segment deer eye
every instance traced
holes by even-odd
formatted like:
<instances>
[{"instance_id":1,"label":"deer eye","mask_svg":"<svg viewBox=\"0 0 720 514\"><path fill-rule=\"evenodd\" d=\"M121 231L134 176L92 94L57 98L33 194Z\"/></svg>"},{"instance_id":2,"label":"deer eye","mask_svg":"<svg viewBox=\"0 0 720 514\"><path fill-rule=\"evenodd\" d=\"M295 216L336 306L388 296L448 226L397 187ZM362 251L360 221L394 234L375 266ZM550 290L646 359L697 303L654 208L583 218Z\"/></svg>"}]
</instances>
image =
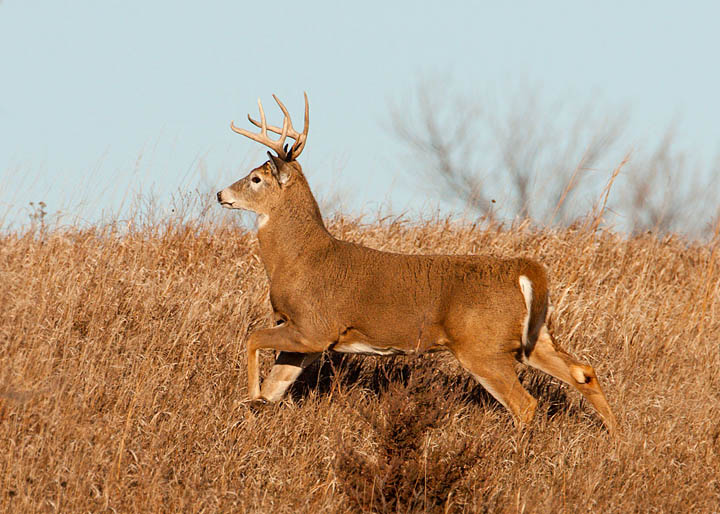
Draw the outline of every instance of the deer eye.
<instances>
[{"instance_id":1,"label":"deer eye","mask_svg":"<svg viewBox=\"0 0 720 514\"><path fill-rule=\"evenodd\" d=\"M254 183L260 183L261 181L261 179L259 177L255 176L251 178L251 181Z\"/></svg>"}]
</instances>

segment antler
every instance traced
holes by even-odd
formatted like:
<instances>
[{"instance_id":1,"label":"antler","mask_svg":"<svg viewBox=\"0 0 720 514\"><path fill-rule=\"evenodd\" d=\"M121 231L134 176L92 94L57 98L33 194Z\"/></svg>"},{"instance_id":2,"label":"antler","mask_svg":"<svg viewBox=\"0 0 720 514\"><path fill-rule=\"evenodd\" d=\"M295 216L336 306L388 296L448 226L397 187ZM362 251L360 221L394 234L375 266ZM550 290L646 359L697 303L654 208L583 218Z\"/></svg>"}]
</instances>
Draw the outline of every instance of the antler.
<instances>
[{"instance_id":1,"label":"antler","mask_svg":"<svg viewBox=\"0 0 720 514\"><path fill-rule=\"evenodd\" d=\"M248 115L248 119L252 124L261 129L260 135L235 127L233 122L231 122L231 129L236 132L262 144L272 149L283 159L289 161L296 159L303 150L305 145L309 128L309 110L307 94L304 93L305 104L304 129L302 133L299 133L293 128L289 113L283 103L273 93L273 97L284 114L283 129L273 126L268 126L266 120L262 104L258 99L258 103L261 119L259 123ZM288 153L285 143L284 142L287 135L296 141ZM278 140L273 140L268 136L267 131L272 132L281 136Z\"/></svg>"}]
</instances>

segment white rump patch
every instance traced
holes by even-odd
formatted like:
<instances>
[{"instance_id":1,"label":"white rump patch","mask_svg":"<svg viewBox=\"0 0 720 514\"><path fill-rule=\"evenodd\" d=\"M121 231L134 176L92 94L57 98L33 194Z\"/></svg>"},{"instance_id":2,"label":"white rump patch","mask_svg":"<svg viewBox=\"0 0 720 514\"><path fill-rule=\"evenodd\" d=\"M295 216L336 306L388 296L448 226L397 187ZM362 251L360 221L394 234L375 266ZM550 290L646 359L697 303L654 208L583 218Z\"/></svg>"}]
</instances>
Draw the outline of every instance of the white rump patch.
<instances>
[{"instance_id":1,"label":"white rump patch","mask_svg":"<svg viewBox=\"0 0 720 514\"><path fill-rule=\"evenodd\" d=\"M519 282L520 288L525 300L527 312L523 322L522 341L523 346L527 345L529 322L531 311L531 307L533 296L533 288L530 279L524 275L519 276ZM523 353L523 359L524 357L524 351Z\"/></svg>"},{"instance_id":2,"label":"white rump patch","mask_svg":"<svg viewBox=\"0 0 720 514\"><path fill-rule=\"evenodd\" d=\"M261 228L267 223L269 219L269 215L265 214L259 214L257 219L258 223L258 228Z\"/></svg>"},{"instance_id":3,"label":"white rump patch","mask_svg":"<svg viewBox=\"0 0 720 514\"><path fill-rule=\"evenodd\" d=\"M334 351L342 353L347 353L371 355L394 355L402 352L394 348L388 348L374 347L366 343L360 342L351 342L353 343L348 343L336 345L333 349Z\"/></svg>"}]
</instances>

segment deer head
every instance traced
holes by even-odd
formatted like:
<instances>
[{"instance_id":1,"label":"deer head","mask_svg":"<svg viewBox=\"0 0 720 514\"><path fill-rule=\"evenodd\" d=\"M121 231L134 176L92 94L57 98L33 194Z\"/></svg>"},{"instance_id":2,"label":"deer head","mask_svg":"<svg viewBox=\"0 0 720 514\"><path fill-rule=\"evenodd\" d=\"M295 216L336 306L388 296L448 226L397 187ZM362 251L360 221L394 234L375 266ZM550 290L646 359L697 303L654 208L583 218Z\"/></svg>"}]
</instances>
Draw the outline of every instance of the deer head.
<instances>
[{"instance_id":1,"label":"deer head","mask_svg":"<svg viewBox=\"0 0 720 514\"><path fill-rule=\"evenodd\" d=\"M299 184L304 189L308 189L300 166L296 159L303 151L307 137L309 126L309 111L307 94L305 94L305 111L303 132L299 133L293 128L289 113L282 102L274 94L273 97L284 114L282 128L267 125L263 105L259 99L260 123L247 115L250 122L261 129L257 134L237 127L231 121L231 129L236 132L264 145L274 151L276 155L267 152L269 160L253 170L245 177L217 193L218 202L225 208L249 210L261 215L261 222L275 210L287 204L293 189ZM294 143L289 150L285 141L287 137L294 139ZM280 135L276 141L268 135L268 131Z\"/></svg>"}]
</instances>

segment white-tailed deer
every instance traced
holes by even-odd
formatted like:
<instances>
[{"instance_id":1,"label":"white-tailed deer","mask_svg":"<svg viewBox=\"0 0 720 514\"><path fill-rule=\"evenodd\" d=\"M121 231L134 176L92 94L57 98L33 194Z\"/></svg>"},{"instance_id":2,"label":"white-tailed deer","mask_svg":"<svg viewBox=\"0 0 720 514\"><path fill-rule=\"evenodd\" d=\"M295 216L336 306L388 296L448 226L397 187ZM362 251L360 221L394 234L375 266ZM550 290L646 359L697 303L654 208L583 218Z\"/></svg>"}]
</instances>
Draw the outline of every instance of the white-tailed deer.
<instances>
[{"instance_id":1,"label":"white-tailed deer","mask_svg":"<svg viewBox=\"0 0 720 514\"><path fill-rule=\"evenodd\" d=\"M260 122L247 118L261 130L258 134L231 126L232 130L272 149L268 161L251 171L246 177L217 193L218 202L226 208L250 210L258 214L260 254L270 283L270 298L277 325L254 331L247 340L249 396L258 402L278 401L300 373L324 351L384 355L449 350L468 371L523 424L532 420L537 402L522 386L513 367L516 360L541 370L577 388L599 412L610 434L615 432L617 424L592 367L577 360L559 347L545 324L548 311L548 287L544 267L532 260L520 258L506 260L480 255L408 255L383 252L332 237L324 225L319 209L297 159L305 147L309 123L307 94L303 133L296 132L284 104L273 95L284 115L283 127L268 126L259 100ZM261 390L257 356L262 348L281 351ZM287 136L295 140L290 150L285 143ZM276 141L267 131L281 135Z\"/></svg>"}]
</instances>

